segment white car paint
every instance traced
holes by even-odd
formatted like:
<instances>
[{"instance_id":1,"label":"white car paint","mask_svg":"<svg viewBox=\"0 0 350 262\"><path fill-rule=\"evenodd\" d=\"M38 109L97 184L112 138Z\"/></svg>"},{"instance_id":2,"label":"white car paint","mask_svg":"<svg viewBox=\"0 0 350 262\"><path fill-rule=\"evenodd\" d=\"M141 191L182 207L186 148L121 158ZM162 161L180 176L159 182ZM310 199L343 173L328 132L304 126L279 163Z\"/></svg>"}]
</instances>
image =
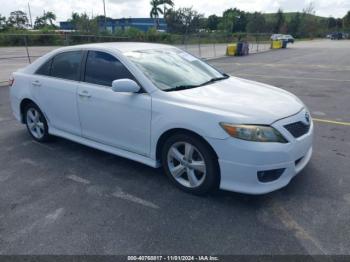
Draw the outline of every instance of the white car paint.
<instances>
[{"instance_id":1,"label":"white car paint","mask_svg":"<svg viewBox=\"0 0 350 262\"><path fill-rule=\"evenodd\" d=\"M30 89L32 96L27 98L33 98L34 100L45 113L48 119L55 119L52 123L52 127L77 135L81 135L81 130L79 121L79 117L77 109L77 103L76 94L78 83L74 81L36 75L35 78L30 78L28 84L31 85Z\"/></svg>"},{"instance_id":2,"label":"white car paint","mask_svg":"<svg viewBox=\"0 0 350 262\"><path fill-rule=\"evenodd\" d=\"M217 154L220 167L220 189L253 194L267 193L287 185L294 176L303 169L310 159L312 151L313 123L308 133L296 139L283 127L287 124L305 120L306 107L297 97L279 88L235 77L198 88L172 92L165 92L158 89L149 78L122 53L137 50L170 48L166 45L137 43L102 43L61 48L47 54L25 68L14 73L15 82L10 91L12 109L16 118L23 123L23 117L20 111L20 104L25 99L30 99L38 105L47 118L50 134L59 136L114 154L121 156L155 167L159 167L159 159L157 159L157 144L160 138L165 132L177 128L186 129L198 134L208 142ZM82 82L65 80L33 74L45 61L59 53L71 50L94 50L106 52L114 56L124 64L142 86L146 92L141 94L133 93L116 93L110 88ZM250 124L271 125L288 139L289 143L267 143L246 141L230 137L219 124L221 122L240 124ZM272 182L264 183L257 181L257 171L276 168L287 168L280 178ZM303 156L303 159L297 165L295 161Z\"/></svg>"},{"instance_id":3,"label":"white car paint","mask_svg":"<svg viewBox=\"0 0 350 262\"><path fill-rule=\"evenodd\" d=\"M84 91L88 92L91 98L80 97L78 100L78 111L80 118L81 128L83 137L143 155L149 155L150 149L151 121L151 97L146 93L137 95L130 93L114 93L111 88L103 87L91 84L80 83L77 91L80 96Z\"/></svg>"}]
</instances>

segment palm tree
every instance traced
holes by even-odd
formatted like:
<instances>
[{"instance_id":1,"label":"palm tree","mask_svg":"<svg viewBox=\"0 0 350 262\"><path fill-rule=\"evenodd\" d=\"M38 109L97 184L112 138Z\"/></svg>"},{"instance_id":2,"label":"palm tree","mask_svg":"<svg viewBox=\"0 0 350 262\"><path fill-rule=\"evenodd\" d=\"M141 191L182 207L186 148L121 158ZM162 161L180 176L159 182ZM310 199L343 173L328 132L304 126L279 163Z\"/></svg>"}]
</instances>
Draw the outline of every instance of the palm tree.
<instances>
[{"instance_id":1,"label":"palm tree","mask_svg":"<svg viewBox=\"0 0 350 262\"><path fill-rule=\"evenodd\" d=\"M49 20L50 25L53 26L53 21L57 20L56 19L56 15L52 12L48 11L50 12L46 12L44 16L45 21L46 20Z\"/></svg>"},{"instance_id":2,"label":"palm tree","mask_svg":"<svg viewBox=\"0 0 350 262\"><path fill-rule=\"evenodd\" d=\"M40 29L45 27L46 26L47 26L46 20L43 19L43 17L36 17L34 24L34 29Z\"/></svg>"},{"instance_id":3,"label":"palm tree","mask_svg":"<svg viewBox=\"0 0 350 262\"><path fill-rule=\"evenodd\" d=\"M158 28L159 26L159 22L158 17L159 19L159 14L163 14L163 11L159 6L163 4L163 0L151 0L151 2L150 2L152 9L151 7L150 16L152 18L154 18L155 27Z\"/></svg>"},{"instance_id":4,"label":"palm tree","mask_svg":"<svg viewBox=\"0 0 350 262\"><path fill-rule=\"evenodd\" d=\"M1 16L1 13L0 15L0 30L4 29L6 25L6 17L5 16Z\"/></svg>"},{"instance_id":5,"label":"palm tree","mask_svg":"<svg viewBox=\"0 0 350 262\"><path fill-rule=\"evenodd\" d=\"M163 5L163 14L165 19L166 11L167 11L166 8L167 10L166 6L168 5L172 7L174 6L174 2L171 0L161 0L161 1Z\"/></svg>"}]
</instances>

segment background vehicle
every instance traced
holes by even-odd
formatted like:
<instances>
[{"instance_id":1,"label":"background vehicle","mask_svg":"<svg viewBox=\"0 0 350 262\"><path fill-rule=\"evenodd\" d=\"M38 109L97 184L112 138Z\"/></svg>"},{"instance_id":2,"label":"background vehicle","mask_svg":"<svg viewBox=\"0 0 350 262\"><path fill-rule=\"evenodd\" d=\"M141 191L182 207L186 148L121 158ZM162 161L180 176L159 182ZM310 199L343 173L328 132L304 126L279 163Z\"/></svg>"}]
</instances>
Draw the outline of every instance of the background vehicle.
<instances>
[{"instance_id":1,"label":"background vehicle","mask_svg":"<svg viewBox=\"0 0 350 262\"><path fill-rule=\"evenodd\" d=\"M294 43L295 40L293 36L289 35L283 35L283 38L281 39L286 40L289 42L287 43Z\"/></svg>"},{"instance_id":2,"label":"background vehicle","mask_svg":"<svg viewBox=\"0 0 350 262\"><path fill-rule=\"evenodd\" d=\"M274 34L269 38L272 40L281 40L283 37L283 35L281 34Z\"/></svg>"},{"instance_id":3,"label":"background vehicle","mask_svg":"<svg viewBox=\"0 0 350 262\"><path fill-rule=\"evenodd\" d=\"M343 33L339 32L334 32L336 33L332 33L330 36L330 39L333 40L341 40L345 38Z\"/></svg>"},{"instance_id":4,"label":"background vehicle","mask_svg":"<svg viewBox=\"0 0 350 262\"><path fill-rule=\"evenodd\" d=\"M294 43L295 40L293 36L289 35L279 34L274 34L269 38L272 40L285 40L289 43Z\"/></svg>"}]
</instances>

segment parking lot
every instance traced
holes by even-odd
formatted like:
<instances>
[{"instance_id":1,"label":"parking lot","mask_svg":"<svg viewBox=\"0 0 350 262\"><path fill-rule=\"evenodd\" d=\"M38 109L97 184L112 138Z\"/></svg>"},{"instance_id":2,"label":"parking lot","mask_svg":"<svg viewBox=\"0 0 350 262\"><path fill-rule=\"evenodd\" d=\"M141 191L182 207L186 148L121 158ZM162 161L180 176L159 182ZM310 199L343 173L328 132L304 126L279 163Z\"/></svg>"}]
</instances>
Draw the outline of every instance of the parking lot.
<instances>
[{"instance_id":1,"label":"parking lot","mask_svg":"<svg viewBox=\"0 0 350 262\"><path fill-rule=\"evenodd\" d=\"M160 170L156 170L135 162L96 150L59 138L48 144L40 144L31 140L24 126L15 121L10 110L7 87L0 88L0 254L217 254L350 254L350 70L350 41L337 41L323 40L298 43L285 50L276 50L244 57L230 57L210 60L210 63L233 75L274 85L296 94L304 101L315 119L314 154L308 166L286 187L276 192L260 196L251 196L221 191L206 197L199 197L187 194L175 188Z\"/></svg>"}]
</instances>

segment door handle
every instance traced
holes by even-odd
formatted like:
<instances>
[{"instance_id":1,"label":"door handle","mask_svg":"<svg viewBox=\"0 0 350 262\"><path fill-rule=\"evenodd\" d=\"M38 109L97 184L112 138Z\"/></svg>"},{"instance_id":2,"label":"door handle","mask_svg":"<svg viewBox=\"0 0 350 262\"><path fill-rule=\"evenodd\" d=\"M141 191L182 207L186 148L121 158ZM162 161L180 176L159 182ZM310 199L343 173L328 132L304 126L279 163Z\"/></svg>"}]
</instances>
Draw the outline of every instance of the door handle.
<instances>
[{"instance_id":1,"label":"door handle","mask_svg":"<svg viewBox=\"0 0 350 262\"><path fill-rule=\"evenodd\" d=\"M85 90L81 92L78 94L80 97L85 97L89 98L92 96L88 93L89 92Z\"/></svg>"},{"instance_id":2,"label":"door handle","mask_svg":"<svg viewBox=\"0 0 350 262\"><path fill-rule=\"evenodd\" d=\"M35 86L41 86L41 83L37 80L36 80L32 82L32 85Z\"/></svg>"}]
</instances>

